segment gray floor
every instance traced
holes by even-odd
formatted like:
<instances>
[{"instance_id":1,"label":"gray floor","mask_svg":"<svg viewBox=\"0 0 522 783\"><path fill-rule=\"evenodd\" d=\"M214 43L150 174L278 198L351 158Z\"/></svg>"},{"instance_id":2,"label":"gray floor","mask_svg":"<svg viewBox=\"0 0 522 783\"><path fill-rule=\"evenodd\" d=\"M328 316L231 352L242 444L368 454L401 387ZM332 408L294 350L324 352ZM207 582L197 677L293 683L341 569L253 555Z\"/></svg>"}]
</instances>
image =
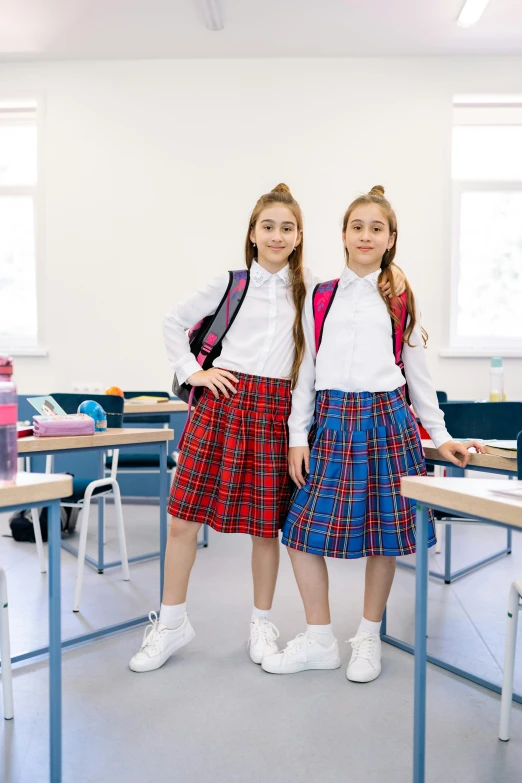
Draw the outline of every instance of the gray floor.
<instances>
[{"instance_id":1,"label":"gray floor","mask_svg":"<svg viewBox=\"0 0 522 783\"><path fill-rule=\"evenodd\" d=\"M174 781L178 783L283 783L315 780L324 783L407 783L411 778L413 657L385 644L383 672L378 680L365 686L348 683L344 674L350 646L343 643L355 632L361 609L364 563L329 562L334 628L342 648L343 668L334 672L309 672L286 677L269 676L249 661L244 645L251 609L248 538L217 535L210 532L210 547L198 553L188 605L197 636L193 643L155 673L137 675L127 669L127 661L140 645L142 628L64 653L63 659L64 713L64 782L81 783ZM427 782L432 783L518 783L522 777L522 708L514 706L510 743L500 743L497 738L499 703L498 696L429 666ZM429 650L500 683L508 585L522 574L522 536L514 535L514 554L448 587L433 581L430 586ZM15 720L0 723L0 780L6 783L39 783L48 780L48 672L45 660L14 668ZM81 615L71 611L76 559L62 551L63 627L66 636L145 613L158 605L158 561L131 567L132 582L124 583L118 568L101 576L87 569ZM34 544L18 544L5 537L0 538L0 562L7 572L13 654L46 643L47 606L46 577L39 572ZM273 615L284 642L303 629L302 611L286 553L282 552L281 572ZM389 632L412 641L414 575L398 570L389 606ZM130 555L157 547L157 507L125 505L124 511ZM502 545L504 533L498 529L454 528L455 568ZM111 506L107 507L109 558L116 554ZM522 640L520 636L516 686L522 692ZM0 534L8 533L7 518L0 516ZM430 554L433 566L444 556ZM92 555L96 546L94 535L89 540Z\"/></svg>"}]
</instances>

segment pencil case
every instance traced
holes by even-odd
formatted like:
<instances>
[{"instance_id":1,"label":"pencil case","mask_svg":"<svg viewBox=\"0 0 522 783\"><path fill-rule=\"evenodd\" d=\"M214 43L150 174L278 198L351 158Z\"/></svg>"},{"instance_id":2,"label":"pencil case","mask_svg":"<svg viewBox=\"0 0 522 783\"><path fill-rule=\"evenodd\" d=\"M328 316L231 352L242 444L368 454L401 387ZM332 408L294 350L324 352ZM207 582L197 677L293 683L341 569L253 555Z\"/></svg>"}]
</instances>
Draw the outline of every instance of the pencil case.
<instances>
[{"instance_id":1,"label":"pencil case","mask_svg":"<svg viewBox=\"0 0 522 783\"><path fill-rule=\"evenodd\" d=\"M93 435L95 427L94 419L89 416L82 414L72 414L64 416L54 416L48 417L37 415L33 417L34 423L34 435L40 437Z\"/></svg>"}]
</instances>

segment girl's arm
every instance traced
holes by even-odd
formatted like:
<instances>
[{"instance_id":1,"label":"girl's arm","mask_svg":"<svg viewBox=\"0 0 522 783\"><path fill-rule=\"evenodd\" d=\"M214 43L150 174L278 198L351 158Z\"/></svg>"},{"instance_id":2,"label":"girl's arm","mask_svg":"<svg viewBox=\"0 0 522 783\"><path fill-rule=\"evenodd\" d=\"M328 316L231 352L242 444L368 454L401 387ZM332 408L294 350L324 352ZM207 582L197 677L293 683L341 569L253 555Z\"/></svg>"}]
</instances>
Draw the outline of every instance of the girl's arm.
<instances>
[{"instance_id":1,"label":"girl's arm","mask_svg":"<svg viewBox=\"0 0 522 783\"><path fill-rule=\"evenodd\" d=\"M303 471L309 472L309 455L308 434L315 408L315 360L316 354L315 347L314 324L312 305L313 287L307 294L303 311L303 327L305 338L305 352L299 372L298 382L292 393L292 408L288 423L289 431L289 452L288 456L290 477L299 488L305 484L305 477Z\"/></svg>"},{"instance_id":2,"label":"girl's arm","mask_svg":"<svg viewBox=\"0 0 522 783\"><path fill-rule=\"evenodd\" d=\"M465 466L469 460L469 448L473 447L480 453L486 453L483 444L477 441L471 441L464 444L452 440L445 426L443 413L439 407L435 390L428 370L424 345L422 338L420 322L418 318L410 339L411 346L405 343L402 355L408 388L413 407L423 426L428 432L435 446L447 460L461 467Z\"/></svg>"},{"instance_id":3,"label":"girl's arm","mask_svg":"<svg viewBox=\"0 0 522 783\"><path fill-rule=\"evenodd\" d=\"M216 277L209 283L199 289L193 294L176 305L166 314L164 321L164 335L169 363L176 374L180 384L185 382L191 375L202 370L191 351L187 332L202 319L216 312L228 285L229 276L227 272Z\"/></svg>"}]
</instances>

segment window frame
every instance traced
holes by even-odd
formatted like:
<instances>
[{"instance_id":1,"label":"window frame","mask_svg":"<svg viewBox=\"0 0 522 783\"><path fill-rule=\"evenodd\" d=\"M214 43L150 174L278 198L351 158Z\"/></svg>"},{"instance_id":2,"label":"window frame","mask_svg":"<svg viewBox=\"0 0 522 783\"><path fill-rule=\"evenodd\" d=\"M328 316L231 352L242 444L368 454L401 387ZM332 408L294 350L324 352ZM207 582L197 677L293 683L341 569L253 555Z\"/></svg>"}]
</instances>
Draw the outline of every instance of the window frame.
<instances>
[{"instance_id":1,"label":"window frame","mask_svg":"<svg viewBox=\"0 0 522 783\"><path fill-rule=\"evenodd\" d=\"M497 192L514 191L522 193L522 180L456 179L452 177L451 246L450 290L449 292L450 310L448 341L450 345L439 353L442 357L463 356L475 356L490 357L496 355L522 357L522 338L476 337L465 337L458 334L458 297L460 273L460 238L461 198L464 193L477 192ZM452 128L463 126L483 127L486 125L498 127L508 125L521 126L517 116L506 114L506 106L495 108L495 113L498 113L498 122L492 122L491 105L486 112L480 105L474 105L473 110L476 115L476 121L459 117L458 121L454 121ZM519 114L521 108L517 105L513 105L513 109Z\"/></svg>"},{"instance_id":2,"label":"window frame","mask_svg":"<svg viewBox=\"0 0 522 783\"><path fill-rule=\"evenodd\" d=\"M0 337L0 353L7 353L12 355L45 356L49 353L43 344L44 332L44 300L43 296L44 260L43 225L43 194L44 190L43 173L43 114L44 104L42 94L34 92L27 94L6 94L2 92L0 96L0 124L25 126L29 125L36 126L37 144L37 180L35 185L0 185L0 196L23 196L32 198L34 219L35 279L37 316L36 336L29 338L18 335L11 335L6 338ZM20 108L18 104L33 103L35 105L30 109ZM1 109L13 105L12 109ZM8 116L11 110L13 116Z\"/></svg>"}]
</instances>

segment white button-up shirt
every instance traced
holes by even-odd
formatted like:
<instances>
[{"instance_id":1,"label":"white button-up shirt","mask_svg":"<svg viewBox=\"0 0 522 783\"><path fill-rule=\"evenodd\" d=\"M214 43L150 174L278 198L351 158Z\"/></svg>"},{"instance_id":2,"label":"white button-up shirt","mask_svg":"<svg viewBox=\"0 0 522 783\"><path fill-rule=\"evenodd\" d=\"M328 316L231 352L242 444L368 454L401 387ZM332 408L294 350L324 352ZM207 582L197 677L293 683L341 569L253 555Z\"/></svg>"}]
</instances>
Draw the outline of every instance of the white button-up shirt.
<instances>
[{"instance_id":1,"label":"white button-up shirt","mask_svg":"<svg viewBox=\"0 0 522 783\"><path fill-rule=\"evenodd\" d=\"M292 330L295 315L295 311L289 279L290 275L288 264L273 275L254 261L250 271L250 281L245 298L234 320L223 341L221 354L213 361L213 366L228 370L270 378L289 378L294 357L294 344ZM230 275L226 272L218 276L191 296L177 304L165 317L164 333L169 361L181 384L201 368L190 350L187 331L203 318L216 312L228 285ZM309 285L317 283L306 269L305 280Z\"/></svg>"},{"instance_id":2,"label":"white button-up shirt","mask_svg":"<svg viewBox=\"0 0 522 783\"><path fill-rule=\"evenodd\" d=\"M392 391L404 385L404 376L396 364L393 352L391 319L378 290L379 270L361 278L346 266L340 281L336 294L325 320L320 348L316 357L312 300L313 291L309 291L305 303L303 322L306 341L306 351L297 386L292 395L292 412L289 420L290 446L307 446L307 434L313 414L316 390L333 389L349 392L381 392ZM444 416L438 405L437 397L429 375L420 324L418 320L410 338L411 346L404 342L402 355L411 402L422 423L437 447L451 439L444 425Z\"/></svg>"}]
</instances>

